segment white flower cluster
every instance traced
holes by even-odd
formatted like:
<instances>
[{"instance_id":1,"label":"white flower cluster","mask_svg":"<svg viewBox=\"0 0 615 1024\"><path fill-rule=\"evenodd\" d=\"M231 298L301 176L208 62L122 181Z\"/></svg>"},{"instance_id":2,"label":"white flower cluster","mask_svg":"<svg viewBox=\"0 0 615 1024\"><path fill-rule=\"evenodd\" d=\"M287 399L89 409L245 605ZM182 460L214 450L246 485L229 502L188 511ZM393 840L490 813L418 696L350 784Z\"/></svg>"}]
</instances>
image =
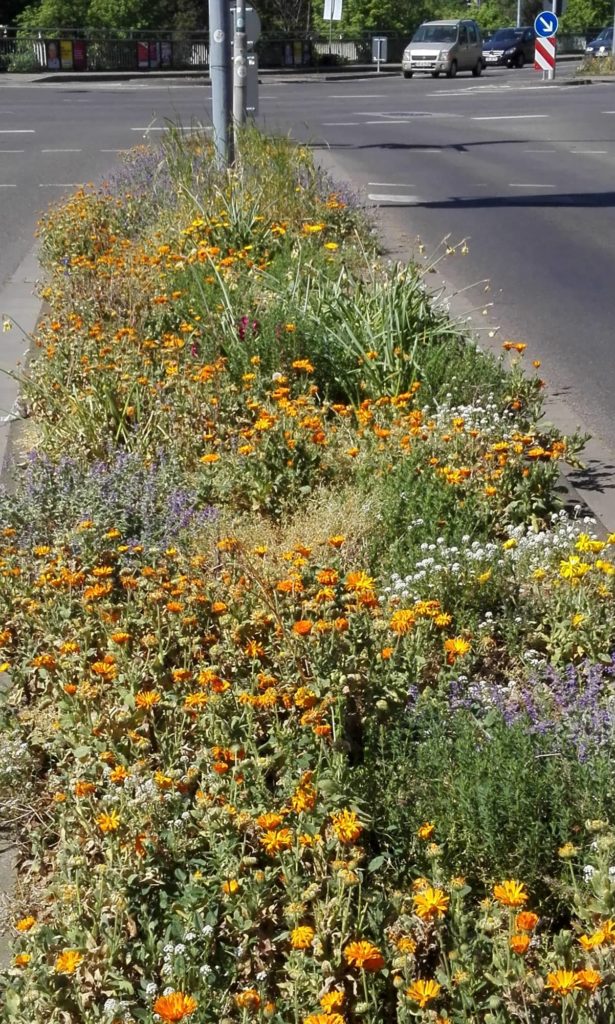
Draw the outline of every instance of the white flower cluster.
<instances>
[{"instance_id":1,"label":"white flower cluster","mask_svg":"<svg viewBox=\"0 0 615 1024\"><path fill-rule=\"evenodd\" d=\"M461 538L460 545L447 545L445 539L440 537L433 543L422 543L419 548L423 556L415 564L413 572L402 577L396 573L391 574L390 585L384 587L385 600L399 599L408 600L420 600L431 596L430 585L453 578L460 580L474 578L487 569L504 566L506 554L498 543L473 541L466 535ZM408 530L423 525L423 520L419 519L409 524Z\"/></svg>"}]
</instances>

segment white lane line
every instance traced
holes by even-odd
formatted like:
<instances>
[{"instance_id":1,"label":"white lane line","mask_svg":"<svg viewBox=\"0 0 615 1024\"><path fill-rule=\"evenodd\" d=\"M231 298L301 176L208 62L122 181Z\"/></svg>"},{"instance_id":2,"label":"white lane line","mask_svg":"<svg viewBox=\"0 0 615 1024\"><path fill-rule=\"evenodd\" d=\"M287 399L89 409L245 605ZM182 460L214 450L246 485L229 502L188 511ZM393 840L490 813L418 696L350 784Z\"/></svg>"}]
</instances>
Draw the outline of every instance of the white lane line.
<instances>
[{"instance_id":1,"label":"white lane line","mask_svg":"<svg viewBox=\"0 0 615 1024\"><path fill-rule=\"evenodd\" d=\"M100 152L103 153L126 153L130 151L127 149L101 149Z\"/></svg>"},{"instance_id":2,"label":"white lane line","mask_svg":"<svg viewBox=\"0 0 615 1024\"><path fill-rule=\"evenodd\" d=\"M327 98L336 99L378 99L389 98L380 94L345 94L341 95L335 94L330 96Z\"/></svg>"},{"instance_id":3,"label":"white lane line","mask_svg":"<svg viewBox=\"0 0 615 1024\"><path fill-rule=\"evenodd\" d=\"M212 126L190 127L183 127L173 126L173 128L166 126L156 127L158 126L146 126L144 127L131 127L130 130L134 132L165 132L173 130L184 132L209 132L213 130Z\"/></svg>"},{"instance_id":4,"label":"white lane line","mask_svg":"<svg viewBox=\"0 0 615 1024\"><path fill-rule=\"evenodd\" d=\"M509 183L509 187L514 188L555 188L556 186L552 184L536 183Z\"/></svg>"},{"instance_id":5,"label":"white lane line","mask_svg":"<svg viewBox=\"0 0 615 1024\"><path fill-rule=\"evenodd\" d=\"M554 149L529 149L529 148L524 150L525 153L552 153L557 151Z\"/></svg>"},{"instance_id":6,"label":"white lane line","mask_svg":"<svg viewBox=\"0 0 615 1024\"><path fill-rule=\"evenodd\" d=\"M41 188L45 188L49 187L56 188L71 188L84 187L84 183L40 183L39 186Z\"/></svg>"},{"instance_id":7,"label":"white lane line","mask_svg":"<svg viewBox=\"0 0 615 1024\"><path fill-rule=\"evenodd\" d=\"M601 113L603 114L607 114L611 115L615 114L615 110L610 110L606 111L602 111Z\"/></svg>"},{"instance_id":8,"label":"white lane line","mask_svg":"<svg viewBox=\"0 0 615 1024\"><path fill-rule=\"evenodd\" d=\"M551 115L545 114L517 114L513 115L500 115L478 116L474 116L470 119L478 121L507 120L512 119L532 119L547 118Z\"/></svg>"},{"instance_id":9,"label":"white lane line","mask_svg":"<svg viewBox=\"0 0 615 1024\"><path fill-rule=\"evenodd\" d=\"M608 152L605 150L571 150L569 151L571 154L580 155L605 154Z\"/></svg>"},{"instance_id":10,"label":"white lane line","mask_svg":"<svg viewBox=\"0 0 615 1024\"><path fill-rule=\"evenodd\" d=\"M439 154L442 152L442 148L418 148L413 151L413 155L432 154Z\"/></svg>"},{"instance_id":11,"label":"white lane line","mask_svg":"<svg viewBox=\"0 0 615 1024\"><path fill-rule=\"evenodd\" d=\"M367 186L378 187L405 188L414 187L412 183L397 183L379 182L375 182L369 181Z\"/></svg>"},{"instance_id":12,"label":"white lane line","mask_svg":"<svg viewBox=\"0 0 615 1024\"><path fill-rule=\"evenodd\" d=\"M381 203L391 203L416 204L420 201L418 195L405 195L385 194L368 194L368 198L374 202Z\"/></svg>"},{"instance_id":13,"label":"white lane line","mask_svg":"<svg viewBox=\"0 0 615 1024\"><path fill-rule=\"evenodd\" d=\"M35 130L25 129L0 129L0 134L35 134Z\"/></svg>"},{"instance_id":14,"label":"white lane line","mask_svg":"<svg viewBox=\"0 0 615 1024\"><path fill-rule=\"evenodd\" d=\"M15 184L0 184L0 188L15 188L18 186Z\"/></svg>"},{"instance_id":15,"label":"white lane line","mask_svg":"<svg viewBox=\"0 0 615 1024\"><path fill-rule=\"evenodd\" d=\"M364 124L367 125L383 125L381 126L400 124L409 124L410 122L408 118L403 119L392 119L373 121L365 121Z\"/></svg>"},{"instance_id":16,"label":"white lane line","mask_svg":"<svg viewBox=\"0 0 615 1024\"><path fill-rule=\"evenodd\" d=\"M14 154L23 153L26 151L22 149L15 150L7 149L6 149L0 149L0 153Z\"/></svg>"},{"instance_id":17,"label":"white lane line","mask_svg":"<svg viewBox=\"0 0 615 1024\"><path fill-rule=\"evenodd\" d=\"M322 125L325 126L357 126L360 122L323 122Z\"/></svg>"},{"instance_id":18,"label":"white lane line","mask_svg":"<svg viewBox=\"0 0 615 1024\"><path fill-rule=\"evenodd\" d=\"M82 152L82 149L42 149L41 153L47 154L58 153L78 153Z\"/></svg>"}]
</instances>

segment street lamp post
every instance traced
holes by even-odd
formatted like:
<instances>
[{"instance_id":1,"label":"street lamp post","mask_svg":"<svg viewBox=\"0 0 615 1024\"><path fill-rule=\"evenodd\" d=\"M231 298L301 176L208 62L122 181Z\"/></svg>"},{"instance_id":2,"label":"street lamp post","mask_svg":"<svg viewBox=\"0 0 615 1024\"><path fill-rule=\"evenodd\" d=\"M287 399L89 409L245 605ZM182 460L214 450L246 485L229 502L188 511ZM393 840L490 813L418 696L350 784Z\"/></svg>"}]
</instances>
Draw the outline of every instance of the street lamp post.
<instances>
[{"instance_id":1,"label":"street lamp post","mask_svg":"<svg viewBox=\"0 0 615 1024\"><path fill-rule=\"evenodd\" d=\"M230 12L228 0L209 0L209 65L212 90L212 114L213 136L218 166L222 168L229 167L233 160L232 112L232 96L230 33Z\"/></svg>"}]
</instances>

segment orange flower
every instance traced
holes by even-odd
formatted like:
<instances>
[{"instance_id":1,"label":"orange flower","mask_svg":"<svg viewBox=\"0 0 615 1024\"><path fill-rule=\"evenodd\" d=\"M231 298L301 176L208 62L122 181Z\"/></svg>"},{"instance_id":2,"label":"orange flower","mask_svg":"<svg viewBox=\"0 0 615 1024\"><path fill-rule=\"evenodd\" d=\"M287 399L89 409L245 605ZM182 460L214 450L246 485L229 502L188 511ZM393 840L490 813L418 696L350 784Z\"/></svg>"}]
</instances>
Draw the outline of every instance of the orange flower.
<instances>
[{"instance_id":1,"label":"orange flower","mask_svg":"<svg viewBox=\"0 0 615 1024\"><path fill-rule=\"evenodd\" d=\"M314 929L311 926L301 925L292 930L290 938L292 949L303 950L310 948L315 935Z\"/></svg>"},{"instance_id":2,"label":"orange flower","mask_svg":"<svg viewBox=\"0 0 615 1024\"><path fill-rule=\"evenodd\" d=\"M345 992L338 990L334 990L324 994L319 1001L321 1006L325 1012L330 1014L334 1012L342 1009L345 1001Z\"/></svg>"},{"instance_id":3,"label":"orange flower","mask_svg":"<svg viewBox=\"0 0 615 1024\"><path fill-rule=\"evenodd\" d=\"M444 648L447 653L447 663L453 665L458 657L464 656L466 654L470 651L470 645L467 641L460 637L447 639L444 643Z\"/></svg>"},{"instance_id":4,"label":"orange flower","mask_svg":"<svg viewBox=\"0 0 615 1024\"><path fill-rule=\"evenodd\" d=\"M602 976L599 971L589 968L578 970L575 974L577 985L581 988L592 993L602 982Z\"/></svg>"},{"instance_id":5,"label":"orange flower","mask_svg":"<svg viewBox=\"0 0 615 1024\"><path fill-rule=\"evenodd\" d=\"M261 999L257 989L247 989L235 996L235 1002L238 1007L242 1009L256 1010L260 1007Z\"/></svg>"},{"instance_id":6,"label":"orange flower","mask_svg":"<svg viewBox=\"0 0 615 1024\"><path fill-rule=\"evenodd\" d=\"M305 1018L303 1024L345 1024L344 1017L340 1014L335 1012L331 1014L327 1012L311 1014Z\"/></svg>"},{"instance_id":7,"label":"orange flower","mask_svg":"<svg viewBox=\"0 0 615 1024\"><path fill-rule=\"evenodd\" d=\"M82 798L90 795L95 792L96 786L91 782L83 780L80 780L75 783L74 789L74 793L77 798Z\"/></svg>"},{"instance_id":8,"label":"orange flower","mask_svg":"<svg viewBox=\"0 0 615 1024\"><path fill-rule=\"evenodd\" d=\"M17 921L15 925L15 929L21 932L26 932L30 930L34 927L37 922L35 916L30 915Z\"/></svg>"},{"instance_id":9,"label":"orange flower","mask_svg":"<svg viewBox=\"0 0 615 1024\"><path fill-rule=\"evenodd\" d=\"M510 948L515 953L519 955L524 955L529 947L530 939L528 934L518 933L512 935L509 941Z\"/></svg>"},{"instance_id":10,"label":"orange flower","mask_svg":"<svg viewBox=\"0 0 615 1024\"><path fill-rule=\"evenodd\" d=\"M194 998L181 992L173 992L158 997L153 1006L153 1012L157 1014L168 1024L173 1024L182 1020L193 1013L196 1009L198 1004Z\"/></svg>"},{"instance_id":11,"label":"orange flower","mask_svg":"<svg viewBox=\"0 0 615 1024\"><path fill-rule=\"evenodd\" d=\"M419 1005L422 1010L426 1005L437 997L441 989L441 985L432 979L418 979L407 989L405 993L408 998Z\"/></svg>"},{"instance_id":12,"label":"orange flower","mask_svg":"<svg viewBox=\"0 0 615 1024\"><path fill-rule=\"evenodd\" d=\"M506 880L493 887L493 894L496 900L503 905L509 907L514 908L523 906L529 898L523 883L513 880Z\"/></svg>"},{"instance_id":13,"label":"orange flower","mask_svg":"<svg viewBox=\"0 0 615 1024\"><path fill-rule=\"evenodd\" d=\"M144 710L149 709L160 703L161 699L160 693L154 690L148 691L140 691L136 694L135 701L136 706Z\"/></svg>"},{"instance_id":14,"label":"orange flower","mask_svg":"<svg viewBox=\"0 0 615 1024\"><path fill-rule=\"evenodd\" d=\"M313 622L308 619L306 620L300 620L294 623L292 627L292 632L300 636L304 636L308 635L312 630L313 626Z\"/></svg>"},{"instance_id":15,"label":"orange flower","mask_svg":"<svg viewBox=\"0 0 615 1024\"><path fill-rule=\"evenodd\" d=\"M260 837L260 842L268 855L275 856L277 853L290 848L293 843L293 834L290 829L286 828L277 831L273 830L267 831Z\"/></svg>"},{"instance_id":16,"label":"orange flower","mask_svg":"<svg viewBox=\"0 0 615 1024\"><path fill-rule=\"evenodd\" d=\"M31 960L31 955L27 953L22 953L16 955L13 962L15 967L21 968L26 966Z\"/></svg>"},{"instance_id":17,"label":"orange flower","mask_svg":"<svg viewBox=\"0 0 615 1024\"><path fill-rule=\"evenodd\" d=\"M233 895L238 891L240 886L238 881L235 879L230 879L224 882L221 887L223 893L229 895Z\"/></svg>"},{"instance_id":18,"label":"orange flower","mask_svg":"<svg viewBox=\"0 0 615 1024\"><path fill-rule=\"evenodd\" d=\"M537 924L539 919L538 915L530 911L521 911L516 918L516 928L522 931L526 931L530 932L533 931Z\"/></svg>"},{"instance_id":19,"label":"orange flower","mask_svg":"<svg viewBox=\"0 0 615 1024\"><path fill-rule=\"evenodd\" d=\"M360 836L363 830L363 826L361 825L355 812L346 810L335 813L331 817L333 830L338 840L343 843L355 842Z\"/></svg>"},{"instance_id":20,"label":"orange flower","mask_svg":"<svg viewBox=\"0 0 615 1024\"><path fill-rule=\"evenodd\" d=\"M442 889L437 888L427 887L413 896L415 911L420 918L427 919L437 919L445 915L448 908L449 902L449 898Z\"/></svg>"},{"instance_id":21,"label":"orange flower","mask_svg":"<svg viewBox=\"0 0 615 1024\"><path fill-rule=\"evenodd\" d=\"M557 970L559 971L549 973L547 979L546 988L551 989L555 995L564 998L568 996L579 987L577 976L575 972L568 970Z\"/></svg>"},{"instance_id":22,"label":"orange flower","mask_svg":"<svg viewBox=\"0 0 615 1024\"><path fill-rule=\"evenodd\" d=\"M366 971L378 971L382 969L385 963L384 958L378 948L370 942L366 940L353 942L346 946L343 954L346 961L349 965Z\"/></svg>"},{"instance_id":23,"label":"orange flower","mask_svg":"<svg viewBox=\"0 0 615 1024\"><path fill-rule=\"evenodd\" d=\"M120 823L119 817L116 811L113 810L109 813L102 812L96 819L96 822L100 830L104 833L116 831L119 827Z\"/></svg>"},{"instance_id":24,"label":"orange flower","mask_svg":"<svg viewBox=\"0 0 615 1024\"><path fill-rule=\"evenodd\" d=\"M72 949L65 949L56 959L54 967L55 973L66 974L73 974L83 961L83 955L76 950Z\"/></svg>"},{"instance_id":25,"label":"orange flower","mask_svg":"<svg viewBox=\"0 0 615 1024\"><path fill-rule=\"evenodd\" d=\"M435 831L435 824L430 822L426 822L422 825L421 825L417 831L417 835L420 839L425 840L429 840L433 835Z\"/></svg>"}]
</instances>

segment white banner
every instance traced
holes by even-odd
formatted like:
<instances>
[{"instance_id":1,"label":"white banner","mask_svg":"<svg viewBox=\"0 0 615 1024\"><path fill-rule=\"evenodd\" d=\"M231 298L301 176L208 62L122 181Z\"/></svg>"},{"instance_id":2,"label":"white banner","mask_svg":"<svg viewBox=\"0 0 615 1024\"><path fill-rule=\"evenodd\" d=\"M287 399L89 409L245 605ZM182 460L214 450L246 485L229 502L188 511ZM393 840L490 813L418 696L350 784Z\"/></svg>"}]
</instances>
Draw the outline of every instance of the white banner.
<instances>
[{"instance_id":1,"label":"white banner","mask_svg":"<svg viewBox=\"0 0 615 1024\"><path fill-rule=\"evenodd\" d=\"M342 0L324 0L324 7L323 20L328 21L340 21L342 18Z\"/></svg>"}]
</instances>

